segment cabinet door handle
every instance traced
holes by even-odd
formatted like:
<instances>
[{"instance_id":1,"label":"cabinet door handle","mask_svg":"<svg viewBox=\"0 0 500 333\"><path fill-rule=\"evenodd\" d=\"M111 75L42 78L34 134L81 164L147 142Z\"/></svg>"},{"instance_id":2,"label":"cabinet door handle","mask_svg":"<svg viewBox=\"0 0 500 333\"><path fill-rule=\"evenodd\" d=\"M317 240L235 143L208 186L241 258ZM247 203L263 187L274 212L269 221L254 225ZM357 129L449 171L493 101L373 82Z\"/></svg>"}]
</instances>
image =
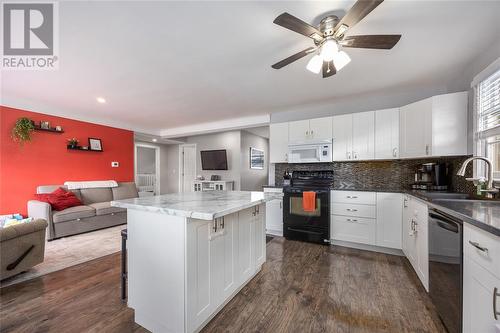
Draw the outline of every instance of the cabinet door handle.
<instances>
[{"instance_id":1,"label":"cabinet door handle","mask_svg":"<svg viewBox=\"0 0 500 333\"><path fill-rule=\"evenodd\" d=\"M309 134L309 131L306 131L306 136L310 135Z\"/></svg>"},{"instance_id":2,"label":"cabinet door handle","mask_svg":"<svg viewBox=\"0 0 500 333\"><path fill-rule=\"evenodd\" d=\"M217 219L214 219L213 227L213 231L216 232L217 232L217 220L219 219L215 218Z\"/></svg>"},{"instance_id":3,"label":"cabinet door handle","mask_svg":"<svg viewBox=\"0 0 500 333\"><path fill-rule=\"evenodd\" d=\"M285 161L288 161L288 153L285 153Z\"/></svg>"},{"instance_id":4,"label":"cabinet door handle","mask_svg":"<svg viewBox=\"0 0 500 333\"><path fill-rule=\"evenodd\" d=\"M282 209L282 201L280 201L280 209Z\"/></svg>"},{"instance_id":5,"label":"cabinet door handle","mask_svg":"<svg viewBox=\"0 0 500 333\"><path fill-rule=\"evenodd\" d=\"M429 144L426 144L426 149L425 147L426 151L426 155L429 155L429 149L430 151L429 146Z\"/></svg>"},{"instance_id":6,"label":"cabinet door handle","mask_svg":"<svg viewBox=\"0 0 500 333\"><path fill-rule=\"evenodd\" d=\"M311 135L314 136L314 132L315 131L311 130Z\"/></svg>"},{"instance_id":7,"label":"cabinet door handle","mask_svg":"<svg viewBox=\"0 0 500 333\"><path fill-rule=\"evenodd\" d=\"M495 287L493 291L493 311L494 319L497 320L499 319L500 313L498 310L497 312L497 308L496 303L497 305L497 299L496 301L497 296L500 296L500 294L497 287Z\"/></svg>"},{"instance_id":8,"label":"cabinet door handle","mask_svg":"<svg viewBox=\"0 0 500 333\"><path fill-rule=\"evenodd\" d=\"M347 152L346 155L347 153L347 159L351 159L351 152Z\"/></svg>"},{"instance_id":9,"label":"cabinet door handle","mask_svg":"<svg viewBox=\"0 0 500 333\"><path fill-rule=\"evenodd\" d=\"M356 222L359 220L355 219L347 219L348 222Z\"/></svg>"},{"instance_id":10,"label":"cabinet door handle","mask_svg":"<svg viewBox=\"0 0 500 333\"><path fill-rule=\"evenodd\" d=\"M358 157L358 156L357 152L353 152L353 159L357 159Z\"/></svg>"},{"instance_id":11,"label":"cabinet door handle","mask_svg":"<svg viewBox=\"0 0 500 333\"><path fill-rule=\"evenodd\" d=\"M397 148L393 148L393 157L397 157Z\"/></svg>"},{"instance_id":12,"label":"cabinet door handle","mask_svg":"<svg viewBox=\"0 0 500 333\"><path fill-rule=\"evenodd\" d=\"M350 195L346 196L346 198L351 199L355 199L359 197L355 196L348 196Z\"/></svg>"},{"instance_id":13,"label":"cabinet door handle","mask_svg":"<svg viewBox=\"0 0 500 333\"><path fill-rule=\"evenodd\" d=\"M469 243L473 246L479 250L483 252L488 252L488 248L480 246L480 244L476 242L470 241L469 239Z\"/></svg>"},{"instance_id":14,"label":"cabinet door handle","mask_svg":"<svg viewBox=\"0 0 500 333\"><path fill-rule=\"evenodd\" d=\"M359 210L355 209L347 208L346 210L351 212L355 212Z\"/></svg>"},{"instance_id":15,"label":"cabinet door handle","mask_svg":"<svg viewBox=\"0 0 500 333\"><path fill-rule=\"evenodd\" d=\"M225 222L224 217L222 217L221 228L224 229L225 227Z\"/></svg>"}]
</instances>

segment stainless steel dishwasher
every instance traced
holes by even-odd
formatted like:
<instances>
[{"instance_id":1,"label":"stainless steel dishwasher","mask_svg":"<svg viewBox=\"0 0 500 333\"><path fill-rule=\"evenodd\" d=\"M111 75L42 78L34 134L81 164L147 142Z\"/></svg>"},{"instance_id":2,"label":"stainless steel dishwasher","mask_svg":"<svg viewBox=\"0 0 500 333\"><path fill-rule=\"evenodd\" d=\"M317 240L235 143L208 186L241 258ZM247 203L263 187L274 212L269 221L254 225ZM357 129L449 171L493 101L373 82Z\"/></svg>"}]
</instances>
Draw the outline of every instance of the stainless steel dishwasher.
<instances>
[{"instance_id":1,"label":"stainless steel dishwasher","mask_svg":"<svg viewBox=\"0 0 500 333\"><path fill-rule=\"evenodd\" d=\"M446 327L449 333L462 332L462 309L463 263L463 225L462 221L434 208L430 208L428 216L429 260L429 294L443 323Z\"/></svg>"}]
</instances>

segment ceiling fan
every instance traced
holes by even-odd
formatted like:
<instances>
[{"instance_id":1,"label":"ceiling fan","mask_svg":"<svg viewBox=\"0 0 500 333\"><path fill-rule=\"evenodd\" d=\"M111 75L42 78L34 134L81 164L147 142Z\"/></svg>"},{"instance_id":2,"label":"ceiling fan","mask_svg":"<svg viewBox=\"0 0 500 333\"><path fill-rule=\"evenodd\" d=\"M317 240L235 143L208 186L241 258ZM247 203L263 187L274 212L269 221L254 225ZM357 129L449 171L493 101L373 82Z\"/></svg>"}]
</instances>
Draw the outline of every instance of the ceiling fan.
<instances>
[{"instance_id":1,"label":"ceiling fan","mask_svg":"<svg viewBox=\"0 0 500 333\"><path fill-rule=\"evenodd\" d=\"M346 36L347 31L351 28L377 7L384 0L358 0L342 19L334 15L328 16L322 19L318 27L314 27L290 14L285 12L277 17L273 22L278 25L303 35L312 39L315 45L297 53L274 64L271 68L279 69L287 65L312 53L316 53L310 60L307 65L307 69L317 74L322 70L323 78L332 76L350 62L350 58L347 53L341 50L341 47L379 49L392 49L400 39L402 35L368 35Z\"/></svg>"}]
</instances>

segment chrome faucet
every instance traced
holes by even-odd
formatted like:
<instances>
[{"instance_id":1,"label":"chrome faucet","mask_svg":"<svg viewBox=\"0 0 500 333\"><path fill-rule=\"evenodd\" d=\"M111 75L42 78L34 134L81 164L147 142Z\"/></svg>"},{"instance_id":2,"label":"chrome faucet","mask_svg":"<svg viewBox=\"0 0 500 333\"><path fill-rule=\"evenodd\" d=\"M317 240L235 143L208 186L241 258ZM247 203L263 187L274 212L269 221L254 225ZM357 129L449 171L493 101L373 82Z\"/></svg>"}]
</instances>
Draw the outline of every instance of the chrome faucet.
<instances>
[{"instance_id":1,"label":"chrome faucet","mask_svg":"<svg viewBox=\"0 0 500 333\"><path fill-rule=\"evenodd\" d=\"M479 156L474 156L465 160L460 168L457 173L458 176L465 176L466 167L471 161L476 160L483 160L486 164L488 169L487 182L487 188L480 192L486 192L486 196L489 198L492 198L494 193L498 193L500 191L493 186L493 167L491 162L488 158ZM466 178L466 180L471 181L476 181L479 179L470 178Z\"/></svg>"}]
</instances>

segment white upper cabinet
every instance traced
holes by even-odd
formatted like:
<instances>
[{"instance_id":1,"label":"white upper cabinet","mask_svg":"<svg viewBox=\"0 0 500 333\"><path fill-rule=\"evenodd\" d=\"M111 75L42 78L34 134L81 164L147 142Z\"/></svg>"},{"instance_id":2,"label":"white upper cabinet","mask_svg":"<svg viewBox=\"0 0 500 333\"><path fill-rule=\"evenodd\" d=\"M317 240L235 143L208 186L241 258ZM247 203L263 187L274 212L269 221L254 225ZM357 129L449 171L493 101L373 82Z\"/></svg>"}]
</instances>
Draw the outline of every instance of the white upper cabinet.
<instances>
[{"instance_id":1,"label":"white upper cabinet","mask_svg":"<svg viewBox=\"0 0 500 333\"><path fill-rule=\"evenodd\" d=\"M317 118L308 120L304 120L296 121L289 122L289 142L306 142L312 140L331 140L332 136L332 117L326 117L322 118Z\"/></svg>"},{"instance_id":2,"label":"white upper cabinet","mask_svg":"<svg viewBox=\"0 0 500 333\"><path fill-rule=\"evenodd\" d=\"M431 155L432 133L432 101L430 98L407 105L400 108L400 157L423 157Z\"/></svg>"},{"instance_id":3,"label":"white upper cabinet","mask_svg":"<svg viewBox=\"0 0 500 333\"><path fill-rule=\"evenodd\" d=\"M432 155L437 156L442 156L467 155L467 114L468 96L467 92L459 92L455 93L435 96L432 99Z\"/></svg>"},{"instance_id":4,"label":"white upper cabinet","mask_svg":"<svg viewBox=\"0 0 500 333\"><path fill-rule=\"evenodd\" d=\"M401 107L400 112L400 157L404 158L408 158L432 156L444 156L463 155L467 154L467 92L460 92L436 96Z\"/></svg>"},{"instance_id":5,"label":"white upper cabinet","mask_svg":"<svg viewBox=\"0 0 500 333\"><path fill-rule=\"evenodd\" d=\"M375 111L375 159L394 159L399 158L399 108L395 108L391 109L379 110Z\"/></svg>"},{"instance_id":6,"label":"white upper cabinet","mask_svg":"<svg viewBox=\"0 0 500 333\"><path fill-rule=\"evenodd\" d=\"M284 163L288 162L288 148L289 126L289 122L279 123L270 124L270 137L269 141L270 149L270 163Z\"/></svg>"},{"instance_id":7,"label":"white upper cabinet","mask_svg":"<svg viewBox=\"0 0 500 333\"><path fill-rule=\"evenodd\" d=\"M289 122L289 142L302 142L308 140L310 137L310 135L309 120L301 120L299 121L295 121Z\"/></svg>"},{"instance_id":8,"label":"white upper cabinet","mask_svg":"<svg viewBox=\"0 0 500 333\"><path fill-rule=\"evenodd\" d=\"M316 118L310 120L310 135L312 139L317 140L331 140L333 135L332 132L332 121L333 117L324 117L322 118Z\"/></svg>"},{"instance_id":9,"label":"white upper cabinet","mask_svg":"<svg viewBox=\"0 0 500 333\"><path fill-rule=\"evenodd\" d=\"M352 159L352 114L347 115L333 116L333 143L332 145L333 161L343 161Z\"/></svg>"},{"instance_id":10,"label":"white upper cabinet","mask_svg":"<svg viewBox=\"0 0 500 333\"><path fill-rule=\"evenodd\" d=\"M352 124L352 158L355 160L365 160L374 159L375 143L375 136L374 132L375 128L375 112L373 111L368 112L356 113L351 116L353 117Z\"/></svg>"}]
</instances>

